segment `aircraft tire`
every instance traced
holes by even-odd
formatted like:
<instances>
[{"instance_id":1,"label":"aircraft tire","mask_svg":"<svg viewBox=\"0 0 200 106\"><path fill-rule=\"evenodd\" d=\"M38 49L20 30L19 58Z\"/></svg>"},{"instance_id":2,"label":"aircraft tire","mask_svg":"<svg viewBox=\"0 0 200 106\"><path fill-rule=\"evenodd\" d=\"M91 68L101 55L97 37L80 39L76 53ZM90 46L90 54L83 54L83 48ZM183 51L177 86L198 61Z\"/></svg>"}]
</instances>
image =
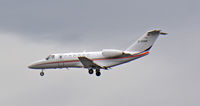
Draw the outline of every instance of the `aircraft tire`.
<instances>
[{"instance_id":1,"label":"aircraft tire","mask_svg":"<svg viewBox=\"0 0 200 106\"><path fill-rule=\"evenodd\" d=\"M93 69L89 69L88 73L91 74L95 73L94 72Z\"/></svg>"},{"instance_id":2,"label":"aircraft tire","mask_svg":"<svg viewBox=\"0 0 200 106\"><path fill-rule=\"evenodd\" d=\"M101 74L100 69L96 69L96 76L100 76Z\"/></svg>"},{"instance_id":3,"label":"aircraft tire","mask_svg":"<svg viewBox=\"0 0 200 106\"><path fill-rule=\"evenodd\" d=\"M40 72L40 76L44 76L44 72L42 72L44 71Z\"/></svg>"},{"instance_id":4,"label":"aircraft tire","mask_svg":"<svg viewBox=\"0 0 200 106\"><path fill-rule=\"evenodd\" d=\"M100 76L101 74L101 72L96 72L96 76Z\"/></svg>"}]
</instances>

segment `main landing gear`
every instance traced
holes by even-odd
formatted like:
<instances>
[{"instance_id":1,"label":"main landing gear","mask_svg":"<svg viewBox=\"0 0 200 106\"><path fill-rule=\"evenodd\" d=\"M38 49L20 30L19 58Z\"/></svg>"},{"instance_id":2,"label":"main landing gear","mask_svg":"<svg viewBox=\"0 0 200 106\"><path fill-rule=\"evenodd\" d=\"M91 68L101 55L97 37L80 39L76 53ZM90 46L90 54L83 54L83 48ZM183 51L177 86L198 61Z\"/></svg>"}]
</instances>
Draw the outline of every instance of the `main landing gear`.
<instances>
[{"instance_id":1,"label":"main landing gear","mask_svg":"<svg viewBox=\"0 0 200 106\"><path fill-rule=\"evenodd\" d=\"M43 69L40 73L40 76L44 76L44 74Z\"/></svg>"},{"instance_id":2,"label":"main landing gear","mask_svg":"<svg viewBox=\"0 0 200 106\"><path fill-rule=\"evenodd\" d=\"M100 76L101 74L100 69L96 69L96 76ZM88 69L88 73L91 74L95 73L94 72L93 69Z\"/></svg>"},{"instance_id":3,"label":"main landing gear","mask_svg":"<svg viewBox=\"0 0 200 106\"><path fill-rule=\"evenodd\" d=\"M88 72L89 74L93 74L94 73L93 69L89 69Z\"/></svg>"},{"instance_id":4,"label":"main landing gear","mask_svg":"<svg viewBox=\"0 0 200 106\"><path fill-rule=\"evenodd\" d=\"M100 76L101 74L100 69L96 69L96 76Z\"/></svg>"}]
</instances>

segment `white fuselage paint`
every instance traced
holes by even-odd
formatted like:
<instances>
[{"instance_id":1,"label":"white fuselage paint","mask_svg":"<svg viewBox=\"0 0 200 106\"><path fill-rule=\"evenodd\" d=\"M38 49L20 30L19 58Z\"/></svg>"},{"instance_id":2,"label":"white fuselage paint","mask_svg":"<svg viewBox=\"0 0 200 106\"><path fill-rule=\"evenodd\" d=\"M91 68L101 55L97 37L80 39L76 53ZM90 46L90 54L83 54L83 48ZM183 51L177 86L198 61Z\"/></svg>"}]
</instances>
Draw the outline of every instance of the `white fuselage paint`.
<instances>
[{"instance_id":1,"label":"white fuselage paint","mask_svg":"<svg viewBox=\"0 0 200 106\"><path fill-rule=\"evenodd\" d=\"M83 56L88 58L92 60L97 64L106 68L110 68L110 67L125 63L133 60L144 56L148 54L150 52L148 51L137 53L126 53L120 56L114 57L106 57L102 55L102 51L97 51L99 52L90 52L72 53L67 53L53 54L48 57L48 59L39 60L39 61L32 63L29 67L29 68L36 69L40 69L63 68L82 68L84 67L82 63L79 61L78 57Z\"/></svg>"}]
</instances>

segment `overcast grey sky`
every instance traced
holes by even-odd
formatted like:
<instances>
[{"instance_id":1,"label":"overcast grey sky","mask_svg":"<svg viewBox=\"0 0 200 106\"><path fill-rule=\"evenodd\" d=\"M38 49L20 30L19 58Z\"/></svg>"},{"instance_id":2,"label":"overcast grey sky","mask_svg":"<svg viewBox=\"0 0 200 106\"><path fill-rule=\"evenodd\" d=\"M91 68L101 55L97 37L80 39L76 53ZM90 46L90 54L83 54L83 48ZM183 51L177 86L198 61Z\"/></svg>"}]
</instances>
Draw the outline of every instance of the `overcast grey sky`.
<instances>
[{"instance_id":1,"label":"overcast grey sky","mask_svg":"<svg viewBox=\"0 0 200 106\"><path fill-rule=\"evenodd\" d=\"M1 62L0 81L1 85L0 96L0 105L5 106L53 106L57 105L62 106L123 106L155 106L159 105L166 106L199 106L200 90L199 54L200 24L199 0L104 0L12 0L0 0L0 36ZM167 36L160 36L156 43L152 49L150 55L132 62L119 66L115 67L111 70L106 71L102 71L102 76L98 77L89 75L86 69L58 69L45 71L45 77L41 78L39 75L40 70L31 70L26 67L32 62L44 58L51 53L64 52L92 51L106 48L125 49L129 46L139 37L147 31L152 29L160 29L170 34Z\"/></svg>"}]
</instances>

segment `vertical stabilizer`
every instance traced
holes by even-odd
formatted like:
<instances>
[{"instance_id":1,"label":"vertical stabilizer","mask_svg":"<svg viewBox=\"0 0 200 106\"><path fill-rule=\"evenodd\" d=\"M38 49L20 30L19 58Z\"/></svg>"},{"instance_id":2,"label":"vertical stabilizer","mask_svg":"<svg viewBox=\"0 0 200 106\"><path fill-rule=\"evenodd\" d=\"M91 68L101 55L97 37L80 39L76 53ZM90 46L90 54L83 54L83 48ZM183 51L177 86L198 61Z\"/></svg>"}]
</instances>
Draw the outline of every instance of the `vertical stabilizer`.
<instances>
[{"instance_id":1,"label":"vertical stabilizer","mask_svg":"<svg viewBox=\"0 0 200 106\"><path fill-rule=\"evenodd\" d=\"M165 35L168 33L164 33L160 31L162 30L152 30L154 31L150 31L145 34L141 37L132 45L127 49L126 50L126 51L137 52L147 51L150 50L156 40L161 33L161 35Z\"/></svg>"}]
</instances>

